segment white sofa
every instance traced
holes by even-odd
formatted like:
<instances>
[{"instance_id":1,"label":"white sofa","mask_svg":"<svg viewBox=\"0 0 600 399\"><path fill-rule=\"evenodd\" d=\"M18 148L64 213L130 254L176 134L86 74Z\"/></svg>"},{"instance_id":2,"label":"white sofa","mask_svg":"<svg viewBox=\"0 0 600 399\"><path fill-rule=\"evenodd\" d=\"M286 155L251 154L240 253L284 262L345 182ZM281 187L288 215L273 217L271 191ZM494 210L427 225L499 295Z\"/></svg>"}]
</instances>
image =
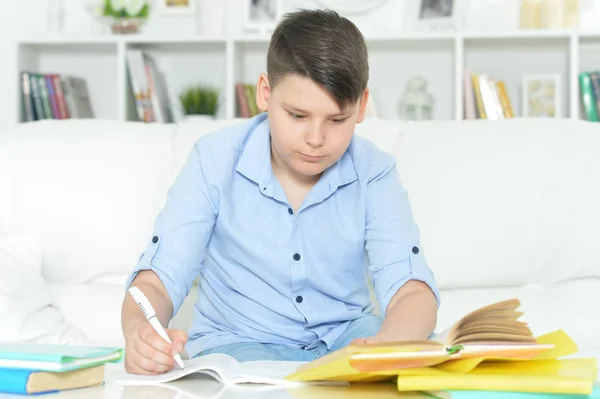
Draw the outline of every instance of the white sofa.
<instances>
[{"instance_id":1,"label":"white sofa","mask_svg":"<svg viewBox=\"0 0 600 399\"><path fill-rule=\"evenodd\" d=\"M570 120L451 121L415 123L369 119L357 126L357 133L396 155L400 174L409 194L416 220L420 227L424 251L442 292L438 329L444 329L470 310L491 302L514 297L521 299L524 316L536 335L563 327L576 341L582 355L600 357L600 125ZM60 342L82 342L119 347L124 344L120 328L120 309L126 277L148 242L155 216L162 207L168 189L194 142L203 134L240 120L172 125L152 125L130 122L73 120L69 121L46 121L17 125L0 133L0 234L5 239L27 233L39 237L42 281L29 290L28 279L15 280L17 272L0 267L0 281L8 281L23 298L7 297L0 288L0 338ZM172 324L181 328L189 326L194 298L193 292ZM53 311L52 324L41 318L37 330L47 326L48 331L21 331L35 324L36 313ZM43 301L28 309L26 301Z\"/></svg>"}]
</instances>

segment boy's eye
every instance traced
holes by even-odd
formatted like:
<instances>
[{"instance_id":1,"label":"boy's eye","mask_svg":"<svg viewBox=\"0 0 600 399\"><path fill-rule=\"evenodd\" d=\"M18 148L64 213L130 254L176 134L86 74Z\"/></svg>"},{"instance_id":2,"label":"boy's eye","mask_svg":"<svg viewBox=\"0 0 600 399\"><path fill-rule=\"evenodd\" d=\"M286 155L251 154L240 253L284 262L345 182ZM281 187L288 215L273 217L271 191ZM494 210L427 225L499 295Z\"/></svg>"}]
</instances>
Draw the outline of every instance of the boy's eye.
<instances>
[{"instance_id":1,"label":"boy's eye","mask_svg":"<svg viewBox=\"0 0 600 399\"><path fill-rule=\"evenodd\" d=\"M337 119L332 119L332 122L337 123L342 123L348 118L335 118Z\"/></svg>"},{"instance_id":2,"label":"boy's eye","mask_svg":"<svg viewBox=\"0 0 600 399\"><path fill-rule=\"evenodd\" d=\"M300 120L305 118L305 116L303 115L293 113L289 113L289 115L290 115L292 119Z\"/></svg>"}]
</instances>

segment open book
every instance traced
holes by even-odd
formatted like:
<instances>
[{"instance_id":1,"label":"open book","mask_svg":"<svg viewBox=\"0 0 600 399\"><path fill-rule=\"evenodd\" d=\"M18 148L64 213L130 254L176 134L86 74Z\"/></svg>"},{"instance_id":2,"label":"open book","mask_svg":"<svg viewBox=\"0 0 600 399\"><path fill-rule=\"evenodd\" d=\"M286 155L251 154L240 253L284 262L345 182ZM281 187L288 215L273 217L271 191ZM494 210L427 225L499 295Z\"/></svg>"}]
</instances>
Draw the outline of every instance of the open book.
<instances>
[{"instance_id":1,"label":"open book","mask_svg":"<svg viewBox=\"0 0 600 399\"><path fill-rule=\"evenodd\" d=\"M504 360L519 360L532 359L555 347L550 343L538 342L526 323L518 320L522 314L516 310L521 304L516 298L480 308L466 315L441 334L437 340L394 342L351 345L298 368L297 372L286 378L296 381L311 381L332 379L351 381L360 381L381 379L382 374L399 375L394 370L435 366L451 360L477 358Z\"/></svg>"},{"instance_id":2,"label":"open book","mask_svg":"<svg viewBox=\"0 0 600 399\"><path fill-rule=\"evenodd\" d=\"M304 362L278 361L257 361L239 362L231 356L223 354L211 354L184 361L185 369L177 368L163 374L153 375L139 375L122 372L111 375L107 378L107 382L119 385L154 385L173 381L194 373L201 373L209 376L226 385L243 384L263 384L285 386L297 386L301 383L285 380L286 376L294 373Z\"/></svg>"}]
</instances>

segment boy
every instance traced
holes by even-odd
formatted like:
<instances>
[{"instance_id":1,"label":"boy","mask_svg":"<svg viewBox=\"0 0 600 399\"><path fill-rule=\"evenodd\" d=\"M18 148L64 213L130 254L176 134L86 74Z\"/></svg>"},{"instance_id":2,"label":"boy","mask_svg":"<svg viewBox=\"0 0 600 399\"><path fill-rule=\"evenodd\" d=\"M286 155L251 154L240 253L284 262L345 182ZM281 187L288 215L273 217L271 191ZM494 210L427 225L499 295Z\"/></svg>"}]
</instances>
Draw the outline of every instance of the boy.
<instances>
[{"instance_id":1,"label":"boy","mask_svg":"<svg viewBox=\"0 0 600 399\"><path fill-rule=\"evenodd\" d=\"M169 330L171 345L157 335L128 294L123 302L122 325L126 340L125 365L128 372L144 374L161 373L174 367L173 354L186 348L190 357L212 353L226 353L241 361L264 359L310 361L354 342L427 339L435 328L439 294L419 244L419 231L414 222L406 191L401 185L393 157L353 134L356 123L362 122L369 94L367 49L363 37L354 24L331 11L305 10L286 15L273 33L267 57L267 73L260 76L257 86L257 104L264 113L245 123L199 138L168 194L167 202L156 220L152 239L127 283L139 287L149 299L165 327L190 290L192 282L199 275L199 295L189 339L184 331ZM364 265L366 255L383 318L372 314Z\"/></svg>"}]
</instances>

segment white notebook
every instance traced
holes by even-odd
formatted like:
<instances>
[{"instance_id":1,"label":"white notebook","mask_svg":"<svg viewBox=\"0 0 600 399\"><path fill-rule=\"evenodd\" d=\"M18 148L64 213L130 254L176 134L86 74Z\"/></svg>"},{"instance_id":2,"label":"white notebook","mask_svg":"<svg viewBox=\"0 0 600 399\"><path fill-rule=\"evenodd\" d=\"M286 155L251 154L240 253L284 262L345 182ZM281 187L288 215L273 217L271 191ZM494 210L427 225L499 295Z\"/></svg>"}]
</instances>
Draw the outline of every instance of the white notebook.
<instances>
[{"instance_id":1,"label":"white notebook","mask_svg":"<svg viewBox=\"0 0 600 399\"><path fill-rule=\"evenodd\" d=\"M184 361L185 369L177 367L167 373L156 375L143 375L131 374L124 372L116 373L107 378L107 382L120 385L152 385L170 382L193 373L203 373L226 385L243 384L263 384L285 386L307 385L308 384L285 380L286 376L294 373L299 366L306 362L274 361L259 361L239 362L229 355L221 354L211 354L190 360ZM340 385L340 383L330 382L317 384Z\"/></svg>"}]
</instances>

